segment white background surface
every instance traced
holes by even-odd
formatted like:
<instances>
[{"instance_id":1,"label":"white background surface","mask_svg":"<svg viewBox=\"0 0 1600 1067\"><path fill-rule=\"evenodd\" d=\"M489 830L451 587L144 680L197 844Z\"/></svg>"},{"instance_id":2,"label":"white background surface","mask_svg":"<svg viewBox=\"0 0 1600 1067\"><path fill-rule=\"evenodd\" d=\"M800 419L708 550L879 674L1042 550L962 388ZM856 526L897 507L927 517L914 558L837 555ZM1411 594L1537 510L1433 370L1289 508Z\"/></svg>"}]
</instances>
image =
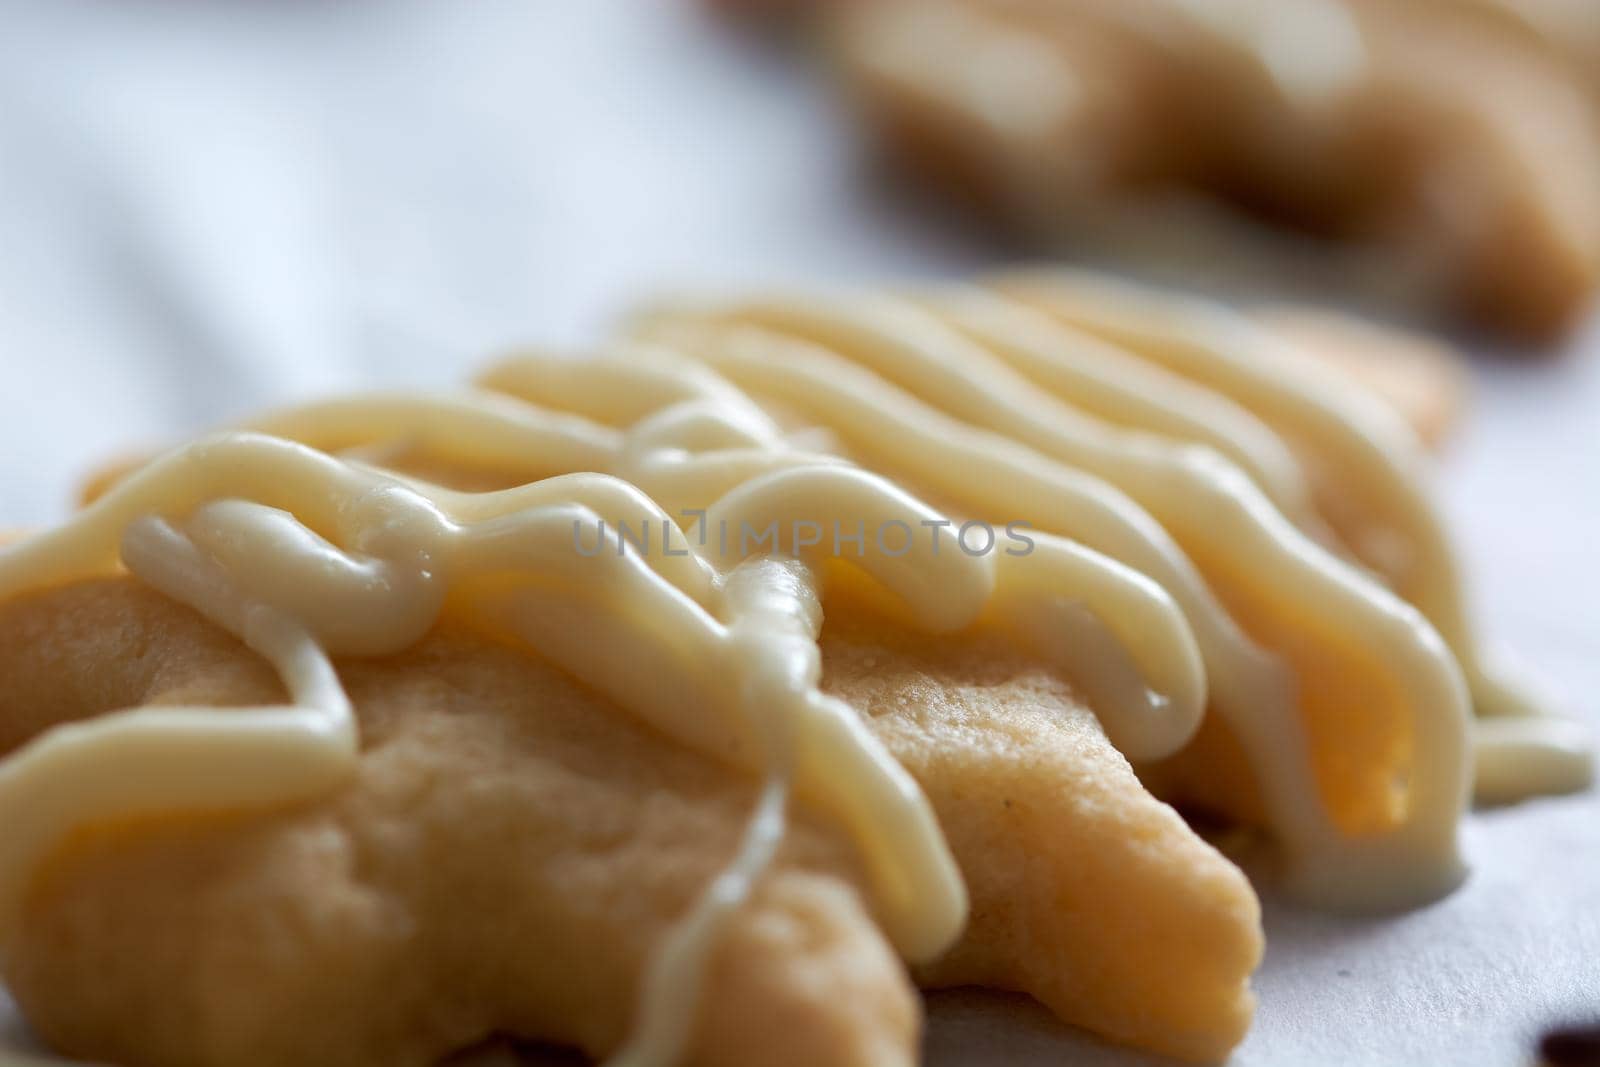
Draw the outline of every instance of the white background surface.
<instances>
[{"instance_id":1,"label":"white background surface","mask_svg":"<svg viewBox=\"0 0 1600 1067\"><path fill-rule=\"evenodd\" d=\"M80 475L112 452L173 438L267 404L350 386L449 383L497 349L521 341L581 342L632 301L659 288L955 274L991 261L994 253L950 221L908 208L866 175L830 107L803 70L665 0L214 5L0 0L0 527L59 518ZM1476 816L1467 831L1476 874L1463 891L1429 910L1379 921L1332 920L1268 905L1269 954L1257 982L1262 1008L1237 1064L1519 1064L1541 1022L1600 1011L1600 803L1593 794ZM1536 364L1480 360L1476 417L1446 459L1440 486L1475 574L1485 625L1591 716L1600 683L1600 329L1562 360ZM1068 1033L1036 1009L1001 998L940 995L932 1002L930 1065L1148 1062Z\"/></svg>"}]
</instances>

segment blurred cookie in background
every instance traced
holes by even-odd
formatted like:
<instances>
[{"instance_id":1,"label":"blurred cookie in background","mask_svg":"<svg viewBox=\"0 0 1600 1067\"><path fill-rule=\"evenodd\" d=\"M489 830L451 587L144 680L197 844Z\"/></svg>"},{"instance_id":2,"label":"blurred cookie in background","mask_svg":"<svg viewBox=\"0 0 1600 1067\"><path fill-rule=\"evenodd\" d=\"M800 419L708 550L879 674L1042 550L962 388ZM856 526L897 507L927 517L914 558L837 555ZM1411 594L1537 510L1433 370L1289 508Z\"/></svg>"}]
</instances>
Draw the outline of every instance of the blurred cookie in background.
<instances>
[{"instance_id":1,"label":"blurred cookie in background","mask_svg":"<svg viewBox=\"0 0 1600 1067\"><path fill-rule=\"evenodd\" d=\"M1152 242L1204 268L1252 240L1261 223L1317 238L1314 271L1335 270L1365 292L1377 290L1441 308L1519 341L1554 342L1580 322L1600 281L1600 7L1575 0L1085 0L875 0L817 7L831 65L856 110L902 170L975 206L1030 243L1055 249L1148 252ZM1222 240L1187 232L1188 219L1210 219L1218 207L1250 222Z\"/></svg>"}]
</instances>

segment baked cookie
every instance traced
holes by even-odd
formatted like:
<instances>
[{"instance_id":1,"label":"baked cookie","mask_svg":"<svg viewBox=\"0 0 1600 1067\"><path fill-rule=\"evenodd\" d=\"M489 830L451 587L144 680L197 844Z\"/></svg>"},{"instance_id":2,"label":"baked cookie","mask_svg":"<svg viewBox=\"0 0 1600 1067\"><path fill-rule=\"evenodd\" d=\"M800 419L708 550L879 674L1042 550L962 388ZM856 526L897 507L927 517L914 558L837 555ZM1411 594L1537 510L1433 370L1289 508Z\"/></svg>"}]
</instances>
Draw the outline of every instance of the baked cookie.
<instances>
[{"instance_id":1,"label":"baked cookie","mask_svg":"<svg viewBox=\"0 0 1600 1067\"><path fill-rule=\"evenodd\" d=\"M1343 909L1406 908L1450 891L1464 873L1456 831L1473 779L1496 800L1585 785L1587 743L1487 666L1469 629L1450 549L1419 479L1420 445L1394 406L1245 317L1172 294L1061 272L1005 275L960 288L826 298L794 296L655 308L623 342L583 358L528 351L490 368L472 389L337 398L277 412L107 475L75 519L0 553L0 804L14 814L0 843L0 970L35 1027L64 1052L132 1064L427 1063L497 1033L576 1046L611 1063L916 1063L918 983L1018 989L1100 1036L1200 1062L1223 1059L1249 1027L1261 940L1257 900L1238 869L1185 825L1165 799L1267 831L1280 847L1284 885L1308 901Z\"/></svg>"}]
</instances>

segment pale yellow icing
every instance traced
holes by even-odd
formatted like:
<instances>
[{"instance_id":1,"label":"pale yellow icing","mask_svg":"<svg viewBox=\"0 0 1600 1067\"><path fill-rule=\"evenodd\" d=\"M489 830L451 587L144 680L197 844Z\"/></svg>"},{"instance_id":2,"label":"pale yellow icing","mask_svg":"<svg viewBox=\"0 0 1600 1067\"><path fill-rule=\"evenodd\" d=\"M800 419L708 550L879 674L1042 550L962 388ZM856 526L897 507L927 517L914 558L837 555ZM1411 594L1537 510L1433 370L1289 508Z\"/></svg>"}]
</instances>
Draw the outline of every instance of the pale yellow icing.
<instances>
[{"instance_id":1,"label":"pale yellow icing","mask_svg":"<svg viewBox=\"0 0 1600 1067\"><path fill-rule=\"evenodd\" d=\"M907 522L919 537L919 552L893 557L867 543L840 542L839 556L926 586L923 619L935 629L958 628L973 621L970 599L949 586L949 574L927 570L922 557L936 550L926 525L943 517L903 494L887 509L878 497L883 481L825 457L789 448L771 422L753 409L733 416L697 398L664 406L586 457L591 468L628 479L665 507L695 515L708 529L767 528L791 513L823 528L811 549L820 557L833 555L833 526L848 534L898 520ZM996 624L1013 626L1068 668L1101 707L1109 735L1129 754L1171 753L1191 737L1205 703L1205 681L1198 651L1171 597L1157 584L1073 542L1038 534L1033 550L1021 558L1000 551L968 561L963 571L993 583L988 613ZM529 357L503 365L488 376L503 387L566 403L584 414L557 413L496 394L464 391L442 396L386 394L329 401L255 419L252 428L329 450L404 438L418 446L428 445L405 430L418 422L453 420L453 434L426 451L434 458L465 463L490 457L517 480L551 474L540 455L524 451L539 440L528 427L560 425L591 441L604 431L598 423L577 424L582 417L603 414L626 371L654 374L684 364L661 353L601 354L580 363L557 357ZM462 494L431 486L427 491L459 514L474 514L475 500L494 500L500 494ZM741 503L784 470L787 497L747 508ZM1087 620L1053 601L1067 591L1090 614ZM715 557L722 544L689 532L696 549ZM675 442L689 437L708 450L690 453ZM1116 640L1113 646L1097 641L1092 631L1103 628ZM592 399L574 388L587 372ZM1080 653L1088 643L1100 650L1090 658ZM661 443L668 430L680 436ZM946 558L962 553L947 546ZM1132 658L1124 671L1119 656Z\"/></svg>"}]
</instances>

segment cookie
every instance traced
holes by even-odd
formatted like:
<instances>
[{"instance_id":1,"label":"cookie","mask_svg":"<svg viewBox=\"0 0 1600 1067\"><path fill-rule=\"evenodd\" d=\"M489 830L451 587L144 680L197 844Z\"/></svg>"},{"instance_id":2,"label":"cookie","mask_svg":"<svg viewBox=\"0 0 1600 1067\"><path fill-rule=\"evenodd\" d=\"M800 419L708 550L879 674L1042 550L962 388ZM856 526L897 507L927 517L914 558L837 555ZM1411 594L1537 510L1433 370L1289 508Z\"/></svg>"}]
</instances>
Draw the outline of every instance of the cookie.
<instances>
[{"instance_id":1,"label":"cookie","mask_svg":"<svg viewBox=\"0 0 1600 1067\"><path fill-rule=\"evenodd\" d=\"M1568 334L1591 306L1600 271L1600 84L1582 50L1597 26L1591 15L1511 14L1512 5L1375 0L1305 0L1192 7L1155 0L1108 4L1097 0L892 0L823 7L833 69L866 124L911 176L936 183L1044 246L1142 242L1182 205L1207 199L1310 234L1333 247L1357 250L1349 269L1365 282L1386 274L1393 288L1418 293L1516 337L1545 342Z\"/></svg>"}]
</instances>

